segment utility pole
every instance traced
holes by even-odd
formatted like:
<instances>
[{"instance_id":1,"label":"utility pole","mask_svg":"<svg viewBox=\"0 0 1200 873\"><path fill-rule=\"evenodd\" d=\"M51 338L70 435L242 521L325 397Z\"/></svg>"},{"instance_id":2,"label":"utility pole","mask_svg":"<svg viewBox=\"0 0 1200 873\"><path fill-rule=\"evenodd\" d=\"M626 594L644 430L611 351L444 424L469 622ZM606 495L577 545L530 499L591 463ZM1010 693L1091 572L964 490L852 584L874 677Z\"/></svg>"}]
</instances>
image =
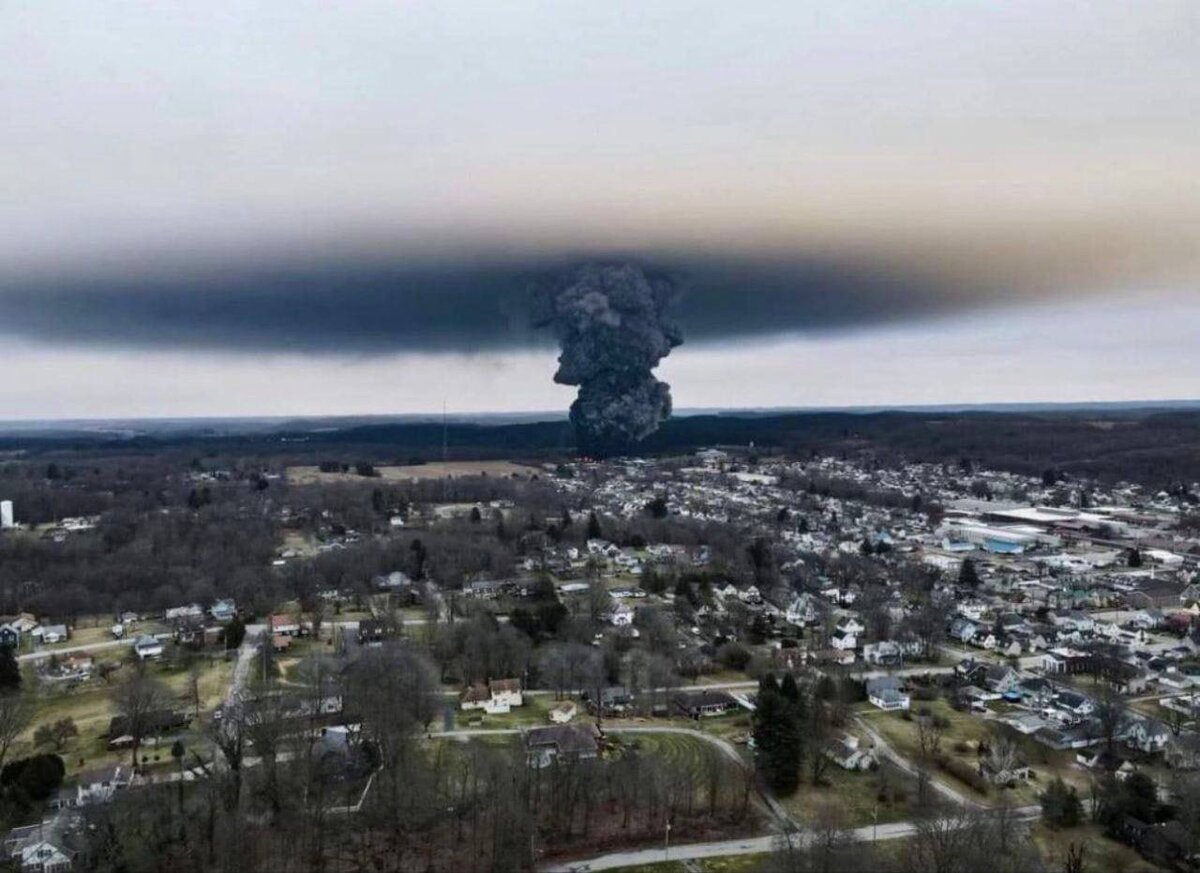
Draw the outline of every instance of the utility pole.
<instances>
[{"instance_id":1,"label":"utility pole","mask_svg":"<svg viewBox=\"0 0 1200 873\"><path fill-rule=\"evenodd\" d=\"M671 828L671 823L668 817L665 826L664 860L665 861L669 860L669 840Z\"/></svg>"}]
</instances>

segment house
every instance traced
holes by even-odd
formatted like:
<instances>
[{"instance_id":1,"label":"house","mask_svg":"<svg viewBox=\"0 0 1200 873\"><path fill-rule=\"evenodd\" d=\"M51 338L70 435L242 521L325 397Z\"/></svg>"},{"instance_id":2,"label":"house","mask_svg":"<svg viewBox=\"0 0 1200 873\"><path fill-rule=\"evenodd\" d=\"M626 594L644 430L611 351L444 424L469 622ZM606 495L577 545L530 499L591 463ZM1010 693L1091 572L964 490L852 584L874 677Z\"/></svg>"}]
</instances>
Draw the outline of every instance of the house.
<instances>
[{"instance_id":1,"label":"house","mask_svg":"<svg viewBox=\"0 0 1200 873\"><path fill-rule=\"evenodd\" d=\"M362 645L378 645L387 640L399 636L399 629L394 623L384 619L363 619L358 623L357 640Z\"/></svg>"},{"instance_id":2,"label":"house","mask_svg":"<svg viewBox=\"0 0 1200 873\"><path fill-rule=\"evenodd\" d=\"M187 727L192 719L185 713L164 709L149 713L146 718L146 729L144 733L146 737L158 736ZM111 719L108 731L108 747L112 750L131 747L134 739L130 731L125 716L117 715Z\"/></svg>"},{"instance_id":3,"label":"house","mask_svg":"<svg viewBox=\"0 0 1200 873\"><path fill-rule=\"evenodd\" d=\"M909 710L910 706L910 697L902 692L900 679L888 676L870 679L866 682L867 699L878 708L887 711Z\"/></svg>"},{"instance_id":4,"label":"house","mask_svg":"<svg viewBox=\"0 0 1200 873\"><path fill-rule=\"evenodd\" d=\"M844 652L848 651L852 651L857 648L857 635L838 628L834 632L830 639L830 646L834 649Z\"/></svg>"},{"instance_id":5,"label":"house","mask_svg":"<svg viewBox=\"0 0 1200 873\"><path fill-rule=\"evenodd\" d=\"M1053 701L1055 694L1053 686L1045 679L1041 677L1033 677L1021 681L1016 689L1020 694L1027 705L1038 708L1048 705Z\"/></svg>"},{"instance_id":6,"label":"house","mask_svg":"<svg viewBox=\"0 0 1200 873\"><path fill-rule=\"evenodd\" d=\"M705 690L690 692L677 692L672 698L672 702L676 709L686 716L695 719L703 717L718 716L737 708L737 702L728 692L717 690Z\"/></svg>"},{"instance_id":7,"label":"house","mask_svg":"<svg viewBox=\"0 0 1200 873\"><path fill-rule=\"evenodd\" d=\"M477 579L464 582L462 589L463 596L472 598L491 599L498 597L501 592L502 584L499 580L485 579Z\"/></svg>"},{"instance_id":8,"label":"house","mask_svg":"<svg viewBox=\"0 0 1200 873\"><path fill-rule=\"evenodd\" d=\"M237 609L235 601L231 599L225 598L217 601L210 607L209 613L213 620L222 623L227 623L233 620L237 614Z\"/></svg>"},{"instance_id":9,"label":"house","mask_svg":"<svg viewBox=\"0 0 1200 873\"><path fill-rule=\"evenodd\" d=\"M849 771L866 770L874 768L877 764L873 751L868 749L861 749L858 737L851 735L847 735L831 740L825 746L823 754L843 769Z\"/></svg>"},{"instance_id":10,"label":"house","mask_svg":"<svg viewBox=\"0 0 1200 873\"><path fill-rule=\"evenodd\" d=\"M1095 709L1093 702L1086 695L1073 691L1064 689L1057 692L1055 703L1056 707L1069 713L1076 718L1083 718L1091 715Z\"/></svg>"},{"instance_id":11,"label":"house","mask_svg":"<svg viewBox=\"0 0 1200 873\"><path fill-rule=\"evenodd\" d=\"M979 631L978 625L968 619L962 618L957 618L952 621L949 631L949 636L953 639L961 643L971 643L975 638Z\"/></svg>"},{"instance_id":12,"label":"house","mask_svg":"<svg viewBox=\"0 0 1200 873\"><path fill-rule=\"evenodd\" d=\"M59 625L40 626L31 631L31 635L45 645L53 644L67 641L69 638L69 631L65 624L57 624Z\"/></svg>"},{"instance_id":13,"label":"house","mask_svg":"<svg viewBox=\"0 0 1200 873\"><path fill-rule=\"evenodd\" d=\"M573 701L568 700L560 702L551 708L549 712L549 717L550 721L556 724L564 724L570 722L578 713L578 705Z\"/></svg>"},{"instance_id":14,"label":"house","mask_svg":"<svg viewBox=\"0 0 1200 873\"><path fill-rule=\"evenodd\" d=\"M1200 735L1193 733L1183 733L1170 738L1164 751L1164 762L1173 769L1186 770L1195 770L1200 769Z\"/></svg>"},{"instance_id":15,"label":"house","mask_svg":"<svg viewBox=\"0 0 1200 873\"><path fill-rule=\"evenodd\" d=\"M30 634L39 627L39 623L36 617L29 613L21 613L14 617L11 617L4 621L4 625L10 627L17 632L18 636L24 634Z\"/></svg>"},{"instance_id":16,"label":"house","mask_svg":"<svg viewBox=\"0 0 1200 873\"><path fill-rule=\"evenodd\" d=\"M633 624L635 612L633 608L625 604L619 604L610 613L609 620L612 625L618 627L627 627Z\"/></svg>"},{"instance_id":17,"label":"house","mask_svg":"<svg viewBox=\"0 0 1200 873\"><path fill-rule=\"evenodd\" d=\"M493 680L489 685L475 684L464 691L460 705L462 710L482 710L488 714L507 714L514 706L519 707L523 705L523 696L519 680L515 679Z\"/></svg>"},{"instance_id":18,"label":"house","mask_svg":"<svg viewBox=\"0 0 1200 873\"><path fill-rule=\"evenodd\" d=\"M65 657L57 664L56 678L63 680L84 680L90 677L94 668L94 660L91 656L78 654Z\"/></svg>"},{"instance_id":19,"label":"house","mask_svg":"<svg viewBox=\"0 0 1200 873\"><path fill-rule=\"evenodd\" d=\"M393 571L387 574L376 576L373 581L377 589L382 591L399 592L408 590L413 587L413 580L401 571Z\"/></svg>"},{"instance_id":20,"label":"house","mask_svg":"<svg viewBox=\"0 0 1200 873\"><path fill-rule=\"evenodd\" d=\"M805 594L799 594L794 597L785 611L785 618L788 623L799 626L803 626L817 622L820 614L811 595Z\"/></svg>"},{"instance_id":21,"label":"house","mask_svg":"<svg viewBox=\"0 0 1200 873\"><path fill-rule=\"evenodd\" d=\"M60 873L72 870L75 853L61 844L47 840L40 840L24 846L11 856L15 861L19 857L19 866L23 873Z\"/></svg>"},{"instance_id":22,"label":"house","mask_svg":"<svg viewBox=\"0 0 1200 873\"><path fill-rule=\"evenodd\" d=\"M1148 754L1153 754L1161 752L1167 747L1171 739L1171 733L1165 724L1154 719L1146 718L1137 718L1126 729L1124 733L1124 740L1131 747Z\"/></svg>"},{"instance_id":23,"label":"house","mask_svg":"<svg viewBox=\"0 0 1200 873\"><path fill-rule=\"evenodd\" d=\"M164 649L162 642L152 635L145 634L140 636L135 640L133 648L135 653L140 660L155 659L162 657Z\"/></svg>"},{"instance_id":24,"label":"house","mask_svg":"<svg viewBox=\"0 0 1200 873\"><path fill-rule=\"evenodd\" d=\"M171 623L189 619L203 619L204 613L203 609L197 604L193 603L185 606L176 607L167 609L164 614L164 618L166 622Z\"/></svg>"},{"instance_id":25,"label":"house","mask_svg":"<svg viewBox=\"0 0 1200 873\"><path fill-rule=\"evenodd\" d=\"M1141 609L1135 612L1128 620L1126 624L1133 628L1143 630L1152 630L1166 624L1166 618L1162 610L1153 606L1151 608Z\"/></svg>"},{"instance_id":26,"label":"house","mask_svg":"<svg viewBox=\"0 0 1200 873\"><path fill-rule=\"evenodd\" d=\"M64 873L73 869L76 854L66 841L68 821L61 813L53 819L12 829L4 839L3 848L4 854L12 863L12 867L27 873Z\"/></svg>"},{"instance_id":27,"label":"house","mask_svg":"<svg viewBox=\"0 0 1200 873\"><path fill-rule=\"evenodd\" d=\"M863 645L863 659L868 665L881 666L900 666L903 661L903 650L899 643L888 640Z\"/></svg>"},{"instance_id":28,"label":"house","mask_svg":"<svg viewBox=\"0 0 1200 873\"><path fill-rule=\"evenodd\" d=\"M115 765L83 772L78 775L73 805L80 806L91 804L108 803L117 791L128 787L130 783L128 772L123 765Z\"/></svg>"},{"instance_id":29,"label":"house","mask_svg":"<svg viewBox=\"0 0 1200 873\"><path fill-rule=\"evenodd\" d=\"M11 625L6 623L0 626L0 648L6 648L15 649L19 646L20 638L20 631Z\"/></svg>"},{"instance_id":30,"label":"house","mask_svg":"<svg viewBox=\"0 0 1200 873\"><path fill-rule=\"evenodd\" d=\"M205 627L202 618L189 617L176 622L174 629L174 638L177 644L198 648L204 644L205 636Z\"/></svg>"},{"instance_id":31,"label":"house","mask_svg":"<svg viewBox=\"0 0 1200 873\"><path fill-rule=\"evenodd\" d=\"M842 617L837 623L836 629L844 633L856 636L861 635L865 630L865 626L853 616Z\"/></svg>"},{"instance_id":32,"label":"house","mask_svg":"<svg viewBox=\"0 0 1200 873\"><path fill-rule=\"evenodd\" d=\"M283 634L272 634L272 651L276 654L284 654L290 649L292 638Z\"/></svg>"},{"instance_id":33,"label":"house","mask_svg":"<svg viewBox=\"0 0 1200 873\"><path fill-rule=\"evenodd\" d=\"M624 686L611 686L601 689L599 704L600 714L606 716L620 716L633 709L634 697ZM595 712L597 708L596 701L588 699L589 710Z\"/></svg>"},{"instance_id":34,"label":"house","mask_svg":"<svg viewBox=\"0 0 1200 873\"><path fill-rule=\"evenodd\" d=\"M539 768L548 766L558 759L584 760L597 758L602 734L591 721L577 724L562 724L531 728L524 733L523 738L529 766Z\"/></svg>"},{"instance_id":35,"label":"house","mask_svg":"<svg viewBox=\"0 0 1200 873\"><path fill-rule=\"evenodd\" d=\"M984 685L994 692L1002 695L1016 690L1021 680L1017 671L1006 665L988 665L984 673Z\"/></svg>"},{"instance_id":36,"label":"house","mask_svg":"<svg viewBox=\"0 0 1200 873\"><path fill-rule=\"evenodd\" d=\"M269 627L271 632L276 635L293 636L298 635L301 629L298 621L295 617L285 614L271 614L269 618Z\"/></svg>"}]
</instances>

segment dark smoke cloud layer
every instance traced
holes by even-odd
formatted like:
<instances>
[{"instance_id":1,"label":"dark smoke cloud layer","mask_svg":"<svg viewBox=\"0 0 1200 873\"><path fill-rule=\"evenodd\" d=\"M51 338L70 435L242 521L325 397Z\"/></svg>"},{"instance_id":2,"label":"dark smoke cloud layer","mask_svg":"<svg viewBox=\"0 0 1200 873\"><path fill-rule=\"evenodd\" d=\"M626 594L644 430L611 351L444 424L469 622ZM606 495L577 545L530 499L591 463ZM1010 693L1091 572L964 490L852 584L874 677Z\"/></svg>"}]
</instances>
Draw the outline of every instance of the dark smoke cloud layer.
<instances>
[{"instance_id":1,"label":"dark smoke cloud layer","mask_svg":"<svg viewBox=\"0 0 1200 873\"><path fill-rule=\"evenodd\" d=\"M401 262L380 266L337 263L147 271L94 279L24 280L0 277L0 335L77 345L353 355L410 352L470 352L547 346L552 338L530 327L535 319L529 288L540 276L563 274L579 263L598 261L613 263L631 259L609 256L594 258L529 258L522 261ZM767 261L742 256L704 257L664 254L632 259L672 279L680 291L675 317L691 342L711 343L764 335L844 329L971 308L997 300L929 279L850 264L797 259Z\"/></svg>"},{"instance_id":2,"label":"dark smoke cloud layer","mask_svg":"<svg viewBox=\"0 0 1200 873\"><path fill-rule=\"evenodd\" d=\"M669 279L648 276L635 264L587 264L534 289L535 322L553 329L562 347L555 382L581 388L569 412L583 453L602 456L624 453L653 432L669 417L672 408L668 384L655 379L652 370L683 340L678 326L668 318L668 310L677 295Z\"/></svg>"}]
</instances>

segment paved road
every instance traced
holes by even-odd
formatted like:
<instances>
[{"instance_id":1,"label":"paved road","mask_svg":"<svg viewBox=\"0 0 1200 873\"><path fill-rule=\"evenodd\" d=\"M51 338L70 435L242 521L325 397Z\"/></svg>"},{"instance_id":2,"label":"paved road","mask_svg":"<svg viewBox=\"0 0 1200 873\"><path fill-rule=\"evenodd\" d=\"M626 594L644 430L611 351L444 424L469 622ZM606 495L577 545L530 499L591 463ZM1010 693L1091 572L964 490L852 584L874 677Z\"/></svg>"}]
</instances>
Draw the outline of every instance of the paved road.
<instances>
[{"instance_id":1,"label":"paved road","mask_svg":"<svg viewBox=\"0 0 1200 873\"><path fill-rule=\"evenodd\" d=\"M226 704L230 705L240 698L246 683L257 648L258 641L265 629L264 625L252 625L246 627L246 633L239 649L237 659L226 698Z\"/></svg>"},{"instance_id":2,"label":"paved road","mask_svg":"<svg viewBox=\"0 0 1200 873\"><path fill-rule=\"evenodd\" d=\"M634 867L671 861L682 861L765 853L774 851L782 837L768 836L716 842L677 845L670 847L619 852L584 860L557 862L540 866L541 873L589 873L623 867ZM911 822L898 822L859 828L851 832L852 838L859 842L900 839L912 836L917 826ZM1040 816L1040 807L1025 807L1014 810L1019 821L1032 821ZM802 833L791 838L795 840L806 839Z\"/></svg>"},{"instance_id":3,"label":"paved road","mask_svg":"<svg viewBox=\"0 0 1200 873\"><path fill-rule=\"evenodd\" d=\"M21 662L41 660L49 658L55 655L65 655L132 646L136 637L127 639L117 639L83 645L55 648L46 648L34 652L18 655L17 660Z\"/></svg>"}]
</instances>

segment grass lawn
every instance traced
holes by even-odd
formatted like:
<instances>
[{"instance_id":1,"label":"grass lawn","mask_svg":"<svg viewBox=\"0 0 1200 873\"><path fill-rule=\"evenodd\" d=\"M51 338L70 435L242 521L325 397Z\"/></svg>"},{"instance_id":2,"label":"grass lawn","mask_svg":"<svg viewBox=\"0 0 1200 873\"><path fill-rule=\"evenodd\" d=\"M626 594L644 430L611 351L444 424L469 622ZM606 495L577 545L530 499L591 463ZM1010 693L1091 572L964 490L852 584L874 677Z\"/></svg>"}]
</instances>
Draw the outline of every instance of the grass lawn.
<instances>
[{"instance_id":1,"label":"grass lawn","mask_svg":"<svg viewBox=\"0 0 1200 873\"><path fill-rule=\"evenodd\" d=\"M846 771L831 762L825 774L826 785L814 786L806 780L793 795L779 799L795 819L804 824L815 822L822 806L831 805L845 814L847 826L856 828L871 825L877 813L880 825L912 818L912 805L916 799L915 780L885 760L876 771Z\"/></svg>"},{"instance_id":2,"label":"grass lawn","mask_svg":"<svg viewBox=\"0 0 1200 873\"><path fill-rule=\"evenodd\" d=\"M128 760L129 752L110 752L107 746L107 733L110 721L117 712L112 696L116 685L132 672L132 665L124 664L108 685L96 678L69 689L63 686L43 686L34 691L35 711L30 727L22 734L10 755L17 758L35 751L32 738L38 726L66 718L73 719L79 735L68 741L61 753L70 775L84 769ZM212 711L223 699L232 676L234 661L218 658L200 660L200 693L202 714ZM171 696L171 706L181 710L190 709L191 703L185 700L188 686L189 669L167 662L148 664L149 674L162 682ZM194 729L182 734L187 745L199 737ZM159 753L165 766L171 764L165 749ZM148 746L147 750L152 759L156 751Z\"/></svg>"},{"instance_id":3,"label":"grass lawn","mask_svg":"<svg viewBox=\"0 0 1200 873\"><path fill-rule=\"evenodd\" d=\"M900 713L876 712L866 716L867 721L906 759L916 761L921 755L917 724L918 713L927 709L931 715L945 719L948 726L943 733L940 745L941 753L972 767L978 764L977 751L980 741L993 742L1000 734L1013 740L1027 763L1033 768L1036 778L1011 789L994 789L985 797L947 772L939 769L937 777L985 803L994 803L1000 796L1017 805L1034 804L1047 782L1058 775L1083 790L1087 783L1086 777L1074 764L1073 753L1051 750L1031 738L966 712L955 711L945 700L913 702L912 720L905 720Z\"/></svg>"},{"instance_id":4,"label":"grass lawn","mask_svg":"<svg viewBox=\"0 0 1200 873\"><path fill-rule=\"evenodd\" d=\"M513 709L507 714L488 715L481 710L455 710L455 726L459 729L506 729L537 725L550 725L548 712L556 703L552 696L544 695L524 696L524 705Z\"/></svg>"},{"instance_id":5,"label":"grass lawn","mask_svg":"<svg viewBox=\"0 0 1200 873\"><path fill-rule=\"evenodd\" d=\"M704 873L755 873L763 869L769 856L764 853L754 854L705 859L693 862L694 866Z\"/></svg>"},{"instance_id":6,"label":"grass lawn","mask_svg":"<svg viewBox=\"0 0 1200 873\"><path fill-rule=\"evenodd\" d=\"M1069 829L1056 830L1038 822L1032 829L1032 839L1048 869L1063 869L1063 863L1071 843L1084 846L1084 869L1088 871L1122 873L1154 873L1162 869L1145 860L1133 849L1106 837L1097 826L1088 824Z\"/></svg>"},{"instance_id":7,"label":"grass lawn","mask_svg":"<svg viewBox=\"0 0 1200 873\"><path fill-rule=\"evenodd\" d=\"M867 712L868 722L904 757L911 760L919 758L921 752L918 736L917 723L918 715L927 709L932 716L945 719L948 725L941 738L941 748L944 753L958 757L974 759L974 750L980 740L989 738L992 734L990 726L984 721L964 712L955 711L945 700L927 701L914 701L912 705L911 720L905 719L901 713L888 713L877 710ZM955 751L954 746L959 743L968 743L972 749L964 755Z\"/></svg>"}]
</instances>

